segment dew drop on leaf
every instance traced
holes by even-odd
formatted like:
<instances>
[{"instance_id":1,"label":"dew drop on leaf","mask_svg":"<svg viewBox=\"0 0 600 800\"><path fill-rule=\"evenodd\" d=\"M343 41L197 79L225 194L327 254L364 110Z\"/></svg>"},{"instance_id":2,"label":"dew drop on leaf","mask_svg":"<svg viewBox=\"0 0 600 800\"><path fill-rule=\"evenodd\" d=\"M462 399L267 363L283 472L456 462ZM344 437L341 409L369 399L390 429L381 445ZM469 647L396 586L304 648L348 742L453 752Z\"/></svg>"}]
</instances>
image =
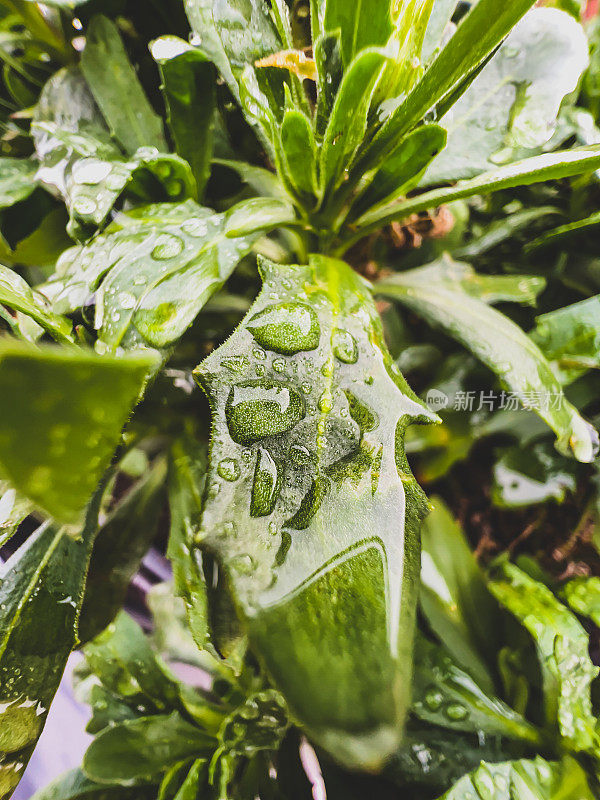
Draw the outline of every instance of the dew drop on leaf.
<instances>
[{"instance_id":1,"label":"dew drop on leaf","mask_svg":"<svg viewBox=\"0 0 600 800\"><path fill-rule=\"evenodd\" d=\"M218 473L225 481L234 482L240 477L240 468L238 463L235 459L227 458L220 461L217 468Z\"/></svg>"},{"instance_id":2,"label":"dew drop on leaf","mask_svg":"<svg viewBox=\"0 0 600 800\"><path fill-rule=\"evenodd\" d=\"M305 415L305 404L300 395L287 386L267 381L250 381L231 388L226 405L225 414L231 438L239 444L251 444L264 438L284 433L294 427Z\"/></svg>"},{"instance_id":3,"label":"dew drop on leaf","mask_svg":"<svg viewBox=\"0 0 600 800\"><path fill-rule=\"evenodd\" d=\"M292 355L301 351L314 350L319 345L320 328L315 311L309 306L297 302L273 304L259 312L247 323L247 327L261 346L272 351L286 355Z\"/></svg>"},{"instance_id":4,"label":"dew drop on leaf","mask_svg":"<svg viewBox=\"0 0 600 800\"><path fill-rule=\"evenodd\" d=\"M152 251L152 258L159 260L167 260L177 256L184 250L184 243L181 238L172 234L165 233L160 235L157 239L154 249Z\"/></svg>"},{"instance_id":5,"label":"dew drop on leaf","mask_svg":"<svg viewBox=\"0 0 600 800\"><path fill-rule=\"evenodd\" d=\"M347 331L339 329L334 329L331 339L333 351L337 359L342 362L348 364L355 364L358 358L358 349L356 341L352 335Z\"/></svg>"},{"instance_id":6,"label":"dew drop on leaf","mask_svg":"<svg viewBox=\"0 0 600 800\"><path fill-rule=\"evenodd\" d=\"M251 505L250 512L253 517L267 516L272 512L277 498L279 486L279 472L276 464L268 451L263 448L259 448L255 470L251 496Z\"/></svg>"}]
</instances>

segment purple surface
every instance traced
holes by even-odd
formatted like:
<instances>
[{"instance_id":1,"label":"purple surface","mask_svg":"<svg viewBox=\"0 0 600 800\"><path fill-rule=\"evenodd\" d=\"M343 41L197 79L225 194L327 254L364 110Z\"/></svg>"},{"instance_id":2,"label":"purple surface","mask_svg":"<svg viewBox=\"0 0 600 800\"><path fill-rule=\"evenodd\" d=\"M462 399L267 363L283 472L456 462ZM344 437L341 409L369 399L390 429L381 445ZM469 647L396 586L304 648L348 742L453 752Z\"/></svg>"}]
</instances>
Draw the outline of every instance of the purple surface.
<instances>
[{"instance_id":1,"label":"purple surface","mask_svg":"<svg viewBox=\"0 0 600 800\"><path fill-rule=\"evenodd\" d=\"M60 774L81 764L82 757L92 738L85 731L85 726L90 716L89 709L75 699L72 688L71 679L73 669L83 656L75 652L70 658L62 681L48 716L47 722L38 744L21 781L11 800L29 800L37 790L42 788Z\"/></svg>"}]
</instances>

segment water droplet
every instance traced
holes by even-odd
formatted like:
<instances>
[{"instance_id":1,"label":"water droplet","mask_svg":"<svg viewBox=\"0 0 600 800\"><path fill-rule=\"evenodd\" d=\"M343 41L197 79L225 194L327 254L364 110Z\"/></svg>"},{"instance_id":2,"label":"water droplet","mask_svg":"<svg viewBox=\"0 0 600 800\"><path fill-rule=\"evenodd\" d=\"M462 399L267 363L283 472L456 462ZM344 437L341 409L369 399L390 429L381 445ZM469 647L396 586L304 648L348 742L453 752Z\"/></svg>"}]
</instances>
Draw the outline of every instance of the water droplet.
<instances>
[{"instance_id":1,"label":"water droplet","mask_svg":"<svg viewBox=\"0 0 600 800\"><path fill-rule=\"evenodd\" d=\"M249 575L255 570L256 564L253 558L248 554L241 554L234 557L230 562L231 569L243 575Z\"/></svg>"},{"instance_id":2,"label":"water droplet","mask_svg":"<svg viewBox=\"0 0 600 800\"><path fill-rule=\"evenodd\" d=\"M452 721L461 721L465 719L468 715L467 708L466 710L465 706L459 703L452 703L445 707L444 712L448 719Z\"/></svg>"},{"instance_id":3,"label":"water droplet","mask_svg":"<svg viewBox=\"0 0 600 800\"><path fill-rule=\"evenodd\" d=\"M272 351L286 355L292 355L301 351L313 350L319 345L320 329L316 315L313 309L302 303L293 302L271 305L255 315L247 325L260 345Z\"/></svg>"},{"instance_id":4,"label":"water droplet","mask_svg":"<svg viewBox=\"0 0 600 800\"><path fill-rule=\"evenodd\" d=\"M286 364L285 360L283 359L275 359L272 363L273 370L277 372L281 373L285 372Z\"/></svg>"},{"instance_id":5,"label":"water droplet","mask_svg":"<svg viewBox=\"0 0 600 800\"><path fill-rule=\"evenodd\" d=\"M352 334L347 331L339 329L335 329L332 334L331 340L333 351L337 359L344 363L351 364L357 363L358 355L358 346Z\"/></svg>"},{"instance_id":6,"label":"water droplet","mask_svg":"<svg viewBox=\"0 0 600 800\"><path fill-rule=\"evenodd\" d=\"M120 292L118 296L118 301L120 305L123 309L130 309L134 308L136 304L136 300L135 296L130 293L126 292Z\"/></svg>"},{"instance_id":7,"label":"water droplet","mask_svg":"<svg viewBox=\"0 0 600 800\"><path fill-rule=\"evenodd\" d=\"M73 203L73 210L78 214L83 216L87 216L92 215L96 211L97 207L96 202L92 198L82 197L77 197Z\"/></svg>"},{"instance_id":8,"label":"water droplet","mask_svg":"<svg viewBox=\"0 0 600 800\"><path fill-rule=\"evenodd\" d=\"M196 218L187 220L182 224L181 229L183 232L192 237L198 238L203 237L207 234L208 228L206 221L200 218Z\"/></svg>"},{"instance_id":9,"label":"water droplet","mask_svg":"<svg viewBox=\"0 0 600 800\"><path fill-rule=\"evenodd\" d=\"M238 463L235 459L227 458L220 461L217 468L217 472L224 480L232 482L236 481L240 476L240 468Z\"/></svg>"},{"instance_id":10,"label":"water droplet","mask_svg":"<svg viewBox=\"0 0 600 800\"><path fill-rule=\"evenodd\" d=\"M429 710L434 712L439 710L443 703L443 694L439 690L435 688L430 688L426 693L424 699L425 704Z\"/></svg>"},{"instance_id":11,"label":"water droplet","mask_svg":"<svg viewBox=\"0 0 600 800\"><path fill-rule=\"evenodd\" d=\"M226 368L235 373L241 373L248 368L249 364L247 357L243 356L233 356L222 359L221 364L222 367Z\"/></svg>"},{"instance_id":12,"label":"water droplet","mask_svg":"<svg viewBox=\"0 0 600 800\"><path fill-rule=\"evenodd\" d=\"M252 489L250 513L252 517L260 517L272 514L279 491L280 481L279 471L274 460L268 451L263 448L259 448L256 464Z\"/></svg>"},{"instance_id":13,"label":"water droplet","mask_svg":"<svg viewBox=\"0 0 600 800\"><path fill-rule=\"evenodd\" d=\"M154 249L152 251L152 257L158 260L167 260L177 256L184 250L184 244L181 238L172 234L165 233L158 236Z\"/></svg>"},{"instance_id":14,"label":"water droplet","mask_svg":"<svg viewBox=\"0 0 600 800\"><path fill-rule=\"evenodd\" d=\"M294 427L305 415L305 403L300 395L287 386L267 381L245 382L232 388L226 404L225 413L231 437L236 443L247 445L269 436L273 436L286 432Z\"/></svg>"},{"instance_id":15,"label":"water droplet","mask_svg":"<svg viewBox=\"0 0 600 800\"><path fill-rule=\"evenodd\" d=\"M304 497L296 514L284 524L288 527L297 530L304 530L309 527L310 523L320 507L329 489L329 480L324 477L320 476L314 479L309 490Z\"/></svg>"}]
</instances>

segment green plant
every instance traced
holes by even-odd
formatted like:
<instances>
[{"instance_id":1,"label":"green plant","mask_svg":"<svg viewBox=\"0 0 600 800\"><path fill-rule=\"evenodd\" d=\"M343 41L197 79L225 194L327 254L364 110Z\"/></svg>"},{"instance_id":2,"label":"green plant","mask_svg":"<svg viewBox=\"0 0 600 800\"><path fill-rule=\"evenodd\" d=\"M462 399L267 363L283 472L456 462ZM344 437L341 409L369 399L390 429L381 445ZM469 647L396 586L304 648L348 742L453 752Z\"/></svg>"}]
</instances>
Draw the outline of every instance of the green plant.
<instances>
[{"instance_id":1,"label":"green plant","mask_svg":"<svg viewBox=\"0 0 600 800\"><path fill-rule=\"evenodd\" d=\"M503 432L519 440L498 457L496 497L511 503L502 478L528 475L524 449L533 436L541 487L526 503L561 495L596 457L598 434L584 415L594 398L598 324L597 271L588 263L566 274L565 259L581 256L573 238L594 229L599 161L594 58L574 7L530 10L534 0L480 0L467 11L446 0L365 1L355 10L340 0L286 3L282 0L185 0L171 0L148 15L129 2L52 3L52 10L18 0L3 3L6 107L0 164L0 325L0 395L1 543L12 545L22 522L36 518L42 525L5 563L0 584L0 797L9 797L34 746L71 649L85 644L95 740L80 772L49 788L43 797L217 797L294 796L295 738L300 728L332 763L330 793L350 791L343 767L381 774L425 797L459 782L449 798L493 782L501 798L527 784L538 797L592 797L598 747L589 686L594 675L584 630L549 587L507 563L488 581L465 548L455 575L457 593L477 593L490 616L467 622L423 574L422 623L413 659L419 576L419 528L429 506L407 463L405 437L424 484L441 476L483 437ZM213 674L213 695L195 691L178 680L119 609L141 558L156 535L166 505L175 594L186 604L186 622L174 600L162 629L164 654L176 661L168 626L177 624L186 661ZM478 367L465 348L488 369L483 380L531 408L520 434L514 413L498 412L437 416L408 386L401 369L437 398L462 391ZM501 603L536 639L541 676L529 641L510 627L498 664L481 639ZM569 281L586 306L550 300L532 335L525 312L500 313L492 303L528 304ZM455 229L400 258L392 242L442 220L452 214ZM440 328L445 336L416 342L388 300ZM431 517L432 537L452 554L450 522ZM539 600L538 612L523 613L518 598L528 591ZM561 253L549 275L540 274L556 241ZM464 777L483 758L497 765ZM272 778L274 752L284 764ZM545 718L533 707L543 697ZM462 259L478 259L479 273Z\"/></svg>"}]
</instances>

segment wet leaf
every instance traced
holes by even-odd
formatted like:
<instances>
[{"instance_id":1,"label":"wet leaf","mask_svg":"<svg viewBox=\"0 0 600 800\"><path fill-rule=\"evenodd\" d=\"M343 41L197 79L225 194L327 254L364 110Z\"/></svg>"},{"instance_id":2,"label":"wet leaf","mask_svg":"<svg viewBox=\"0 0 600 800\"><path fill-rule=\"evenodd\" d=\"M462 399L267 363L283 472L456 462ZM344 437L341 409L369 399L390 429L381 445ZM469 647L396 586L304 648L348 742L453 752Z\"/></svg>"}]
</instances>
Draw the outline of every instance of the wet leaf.
<instances>
[{"instance_id":1,"label":"wet leaf","mask_svg":"<svg viewBox=\"0 0 600 800\"><path fill-rule=\"evenodd\" d=\"M536 326L531 335L550 362L555 362L565 376L577 376L583 370L600 368L600 294L539 316L536 320Z\"/></svg>"},{"instance_id":2,"label":"wet leaf","mask_svg":"<svg viewBox=\"0 0 600 800\"><path fill-rule=\"evenodd\" d=\"M457 0L434 0L432 10L425 37L422 56L425 62L440 47L444 33L452 17L457 5Z\"/></svg>"},{"instance_id":3,"label":"wet leaf","mask_svg":"<svg viewBox=\"0 0 600 800\"><path fill-rule=\"evenodd\" d=\"M33 511L33 503L18 494L7 481L0 481L0 547L3 547L12 537L16 532L19 526Z\"/></svg>"},{"instance_id":4,"label":"wet leaf","mask_svg":"<svg viewBox=\"0 0 600 800\"><path fill-rule=\"evenodd\" d=\"M279 214L283 203L268 200L257 209L258 200L254 199L235 206L224 214L217 214L190 201L182 204L160 204L139 208L127 215L120 215L117 222L88 246L67 251L59 263L54 280L44 286L44 292L53 298L53 308L65 312L75 311L96 291L95 327L99 332L99 339L108 350L144 340L155 347L165 347L174 342L184 333L210 296L220 288L260 234L261 225L270 225L273 217L266 213L274 208Z\"/></svg>"},{"instance_id":5,"label":"wet leaf","mask_svg":"<svg viewBox=\"0 0 600 800\"><path fill-rule=\"evenodd\" d=\"M315 81L317 80L317 69L315 60L309 56L302 50L285 50L259 60L255 62L255 66L260 67L274 67L287 70L294 74L300 78Z\"/></svg>"},{"instance_id":6,"label":"wet leaf","mask_svg":"<svg viewBox=\"0 0 600 800\"><path fill-rule=\"evenodd\" d=\"M0 799L7 800L20 779L43 727L49 707L60 682L67 659L76 642L77 617L83 594L86 572L97 524L98 494L89 507L85 526L79 540L69 536L64 528L59 528L47 521L14 554L0 569Z\"/></svg>"},{"instance_id":7,"label":"wet leaf","mask_svg":"<svg viewBox=\"0 0 600 800\"><path fill-rule=\"evenodd\" d=\"M421 581L420 604L432 630L457 662L470 673L485 691L493 693L493 686L490 665L494 664L498 645L498 606L488 591L485 579L462 531L441 499L433 498L433 507L423 526L422 537Z\"/></svg>"},{"instance_id":8,"label":"wet leaf","mask_svg":"<svg viewBox=\"0 0 600 800\"><path fill-rule=\"evenodd\" d=\"M79 637L82 643L88 641L103 630L113 619L124 603L128 586L156 535L160 513L164 500L162 491L166 477L166 462L160 459L118 504L99 528L91 557L85 595L79 622Z\"/></svg>"},{"instance_id":9,"label":"wet leaf","mask_svg":"<svg viewBox=\"0 0 600 800\"><path fill-rule=\"evenodd\" d=\"M151 51L160 68L163 84L162 90L168 107L168 122L178 154L190 163L197 185L197 199L201 198L210 174L210 165L213 147L213 120L216 104L216 78L214 68L201 52L182 40L165 36L152 43Z\"/></svg>"},{"instance_id":10,"label":"wet leaf","mask_svg":"<svg viewBox=\"0 0 600 800\"><path fill-rule=\"evenodd\" d=\"M524 507L553 499L562 503L568 491L575 491L577 484L577 475L576 466L572 460L564 458L554 451L547 442L537 442L526 447L513 447L504 452L493 468L494 482L492 488L492 498L494 503L503 507Z\"/></svg>"},{"instance_id":11,"label":"wet leaf","mask_svg":"<svg viewBox=\"0 0 600 800\"><path fill-rule=\"evenodd\" d=\"M574 759L566 757L560 762L548 762L538 756L534 761L522 760L495 764L483 762L470 774L463 777L438 800L462 800L470 796L475 800L511 800L515 797L542 800L558 800L562 798L576 800L592 800L594 795L588 784L584 771Z\"/></svg>"},{"instance_id":12,"label":"wet leaf","mask_svg":"<svg viewBox=\"0 0 600 800\"><path fill-rule=\"evenodd\" d=\"M539 731L492 693L484 692L467 672L463 671L445 652L443 648L419 636L415 652L415 673L412 712L419 720L437 726L468 733L479 732L487 736L500 736L511 739L525 741L535 746L541 744L541 735Z\"/></svg>"},{"instance_id":13,"label":"wet leaf","mask_svg":"<svg viewBox=\"0 0 600 800\"><path fill-rule=\"evenodd\" d=\"M98 356L85 350L33 346L4 338L0 347L0 467L16 490L38 504L59 521L71 524L79 524L82 511L108 465L121 436L121 431L141 393L147 376L157 364L153 354L136 353L118 358Z\"/></svg>"},{"instance_id":14,"label":"wet leaf","mask_svg":"<svg viewBox=\"0 0 600 800\"><path fill-rule=\"evenodd\" d=\"M588 651L588 636L576 618L554 595L546 586L534 580L513 564L503 562L489 584L490 590L500 603L517 618L533 638L542 672L546 718L549 725L558 725L558 729L566 744L575 751L597 750L598 736L595 730L596 722L592 712L590 692L590 684L600 671L591 662Z\"/></svg>"},{"instance_id":15,"label":"wet leaf","mask_svg":"<svg viewBox=\"0 0 600 800\"><path fill-rule=\"evenodd\" d=\"M81 57L81 67L91 92L103 115L113 135L129 154L133 154L139 147L152 146L161 151L166 150L162 120L153 110L146 96L135 71L129 60L116 25L104 16L95 16L86 29L86 45Z\"/></svg>"},{"instance_id":16,"label":"wet leaf","mask_svg":"<svg viewBox=\"0 0 600 800\"><path fill-rule=\"evenodd\" d=\"M34 291L20 275L0 264L0 304L12 310L24 313L45 329L59 342L72 342L72 325L70 321L63 317L52 312L45 297L39 293Z\"/></svg>"},{"instance_id":17,"label":"wet leaf","mask_svg":"<svg viewBox=\"0 0 600 800\"><path fill-rule=\"evenodd\" d=\"M550 365L535 343L508 317L489 307L476 296L441 285L432 285L427 267L396 275L383 283L376 284L377 293L395 300L413 310L460 342L498 375L504 385L519 397L523 403L530 406L550 426L557 436L557 448L566 455L571 449L577 459L584 462L594 461L597 450L598 436L592 426L581 417L576 409L564 396L561 385L554 375ZM492 282L502 278L489 278Z\"/></svg>"},{"instance_id":18,"label":"wet leaf","mask_svg":"<svg viewBox=\"0 0 600 800\"><path fill-rule=\"evenodd\" d=\"M417 572L417 530L426 505L404 459L402 443L404 429L410 421L431 418L392 366L382 341L378 319L365 283L343 263L314 255L308 267L286 267L262 261L264 290L235 334L197 368L198 379L209 395L213 413L213 435L204 511L197 541L220 559L252 644L295 715L338 760L376 769L395 745L406 706L411 661L410 646Z\"/></svg>"},{"instance_id":19,"label":"wet leaf","mask_svg":"<svg viewBox=\"0 0 600 800\"><path fill-rule=\"evenodd\" d=\"M187 722L175 712L169 715L160 715L139 718L110 727L98 735L85 754L83 764L83 771L88 778L97 782L127 786L136 781L144 783L150 782L171 766L185 759L210 756L215 746L215 740L205 735L196 727Z\"/></svg>"},{"instance_id":20,"label":"wet leaf","mask_svg":"<svg viewBox=\"0 0 600 800\"><path fill-rule=\"evenodd\" d=\"M96 783L85 776L81 769L74 769L60 776L32 796L31 800L149 800L155 797L156 790L149 787L138 787L128 788L116 785L112 786Z\"/></svg>"},{"instance_id":21,"label":"wet leaf","mask_svg":"<svg viewBox=\"0 0 600 800\"><path fill-rule=\"evenodd\" d=\"M28 198L36 188L34 177L37 167L34 161L21 158L2 157L0 161L0 208L9 207Z\"/></svg>"},{"instance_id":22,"label":"wet leaf","mask_svg":"<svg viewBox=\"0 0 600 800\"><path fill-rule=\"evenodd\" d=\"M317 195L317 148L311 123L307 116L298 110L290 110L285 113L281 129L282 147L285 154L285 161L290 180L300 193L311 195Z\"/></svg>"},{"instance_id":23,"label":"wet leaf","mask_svg":"<svg viewBox=\"0 0 600 800\"><path fill-rule=\"evenodd\" d=\"M384 46L393 32L390 7L390 3L377 0L366 0L353 7L343 0L316 0L315 4L319 9L318 13L322 18L322 31L326 33L332 33L339 29L341 33L341 41L343 61L347 69L353 60L360 52L369 47Z\"/></svg>"},{"instance_id":24,"label":"wet leaf","mask_svg":"<svg viewBox=\"0 0 600 800\"><path fill-rule=\"evenodd\" d=\"M439 124L448 130L448 145L428 170L422 182L426 185L471 177L519 157L519 149L539 148L549 140L554 132L559 110L564 97L574 91L588 63L586 38L582 28L572 17L556 9L538 8L529 12L517 25L487 65Z\"/></svg>"}]
</instances>

